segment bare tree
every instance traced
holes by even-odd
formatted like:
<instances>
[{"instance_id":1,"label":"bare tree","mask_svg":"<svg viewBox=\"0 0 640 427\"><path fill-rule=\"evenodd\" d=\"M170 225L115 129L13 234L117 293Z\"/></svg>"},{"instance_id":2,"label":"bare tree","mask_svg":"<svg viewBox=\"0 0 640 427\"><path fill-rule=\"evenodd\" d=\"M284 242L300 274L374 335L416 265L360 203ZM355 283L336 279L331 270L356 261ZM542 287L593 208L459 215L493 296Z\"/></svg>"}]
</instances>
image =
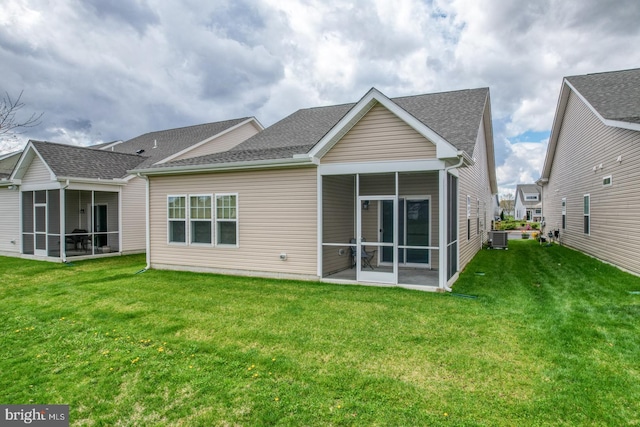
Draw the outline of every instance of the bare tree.
<instances>
[{"instance_id":1,"label":"bare tree","mask_svg":"<svg viewBox=\"0 0 640 427\"><path fill-rule=\"evenodd\" d=\"M506 215L512 216L514 215L515 203L515 198L513 194L511 193L507 193L502 195L502 197L500 201L500 207L502 208Z\"/></svg>"},{"instance_id":2,"label":"bare tree","mask_svg":"<svg viewBox=\"0 0 640 427\"><path fill-rule=\"evenodd\" d=\"M44 113L33 113L25 119L19 119L18 114L25 104L21 100L24 91L21 91L17 98L13 99L7 91L0 101L0 140L22 133L28 128L32 128L38 126Z\"/></svg>"}]
</instances>

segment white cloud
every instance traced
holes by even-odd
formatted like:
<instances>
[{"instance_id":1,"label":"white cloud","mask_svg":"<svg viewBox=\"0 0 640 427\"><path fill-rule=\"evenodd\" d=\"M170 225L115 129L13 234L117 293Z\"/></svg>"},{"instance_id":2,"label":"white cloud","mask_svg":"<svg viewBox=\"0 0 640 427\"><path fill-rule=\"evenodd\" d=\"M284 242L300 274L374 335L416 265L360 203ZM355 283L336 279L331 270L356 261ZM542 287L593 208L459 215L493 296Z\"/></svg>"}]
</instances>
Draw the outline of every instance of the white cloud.
<instances>
[{"instance_id":1,"label":"white cloud","mask_svg":"<svg viewBox=\"0 0 640 427\"><path fill-rule=\"evenodd\" d=\"M640 50L625 48L640 44L640 4L635 0L547 0L529 3L509 0L356 0L349 2L333 0L186 0L176 3L153 0L137 0L124 4L95 1L4 0L0 5L0 91L16 93L24 89L25 113L44 111L43 125L23 137L82 144L131 138L144 132L244 116L255 116L267 126L300 108L356 101L373 85L391 97L478 87L491 87L497 172L501 189L538 178L546 144L509 143L524 133L550 131L563 76L636 67L640 66ZM0 142L0 153L16 146L16 140Z\"/></svg>"}]
</instances>

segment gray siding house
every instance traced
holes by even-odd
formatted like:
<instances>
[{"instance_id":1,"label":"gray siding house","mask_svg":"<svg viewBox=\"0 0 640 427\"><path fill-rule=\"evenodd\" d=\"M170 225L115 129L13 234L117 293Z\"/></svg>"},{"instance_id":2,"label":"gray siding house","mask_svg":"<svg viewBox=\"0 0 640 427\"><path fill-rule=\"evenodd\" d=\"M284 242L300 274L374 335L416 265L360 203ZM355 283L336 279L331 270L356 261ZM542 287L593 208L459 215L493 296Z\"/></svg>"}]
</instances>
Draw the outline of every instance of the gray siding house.
<instances>
[{"instance_id":1,"label":"gray siding house","mask_svg":"<svg viewBox=\"0 0 640 427\"><path fill-rule=\"evenodd\" d=\"M447 289L486 240L494 209L496 186L489 89L478 89L390 98L373 88L356 103L301 109L226 152L138 168L134 172L148 177L149 227L148 268L173 269L328 281L343 283L369 283L435 291Z\"/></svg>"},{"instance_id":2,"label":"gray siding house","mask_svg":"<svg viewBox=\"0 0 640 427\"><path fill-rule=\"evenodd\" d=\"M128 253L144 252L146 248L146 180L128 172L137 167L147 167L169 161L227 150L262 130L262 126L252 117L148 133L124 142L119 141L88 148L32 140L12 165L9 176L0 174L0 255L24 256L66 261L72 257L89 257ZM0 166L6 162L0 159Z\"/></svg>"},{"instance_id":3,"label":"gray siding house","mask_svg":"<svg viewBox=\"0 0 640 427\"><path fill-rule=\"evenodd\" d=\"M515 207L515 212L514 219L521 220L539 222L542 216L541 212L542 208L541 189L538 185L532 184L520 184L516 186Z\"/></svg>"},{"instance_id":4,"label":"gray siding house","mask_svg":"<svg viewBox=\"0 0 640 427\"><path fill-rule=\"evenodd\" d=\"M563 80L547 153L539 184L543 186L543 213L546 224L546 231L559 230L561 243L640 275L640 240L631 236L640 226L640 69L634 69L567 77Z\"/></svg>"}]
</instances>

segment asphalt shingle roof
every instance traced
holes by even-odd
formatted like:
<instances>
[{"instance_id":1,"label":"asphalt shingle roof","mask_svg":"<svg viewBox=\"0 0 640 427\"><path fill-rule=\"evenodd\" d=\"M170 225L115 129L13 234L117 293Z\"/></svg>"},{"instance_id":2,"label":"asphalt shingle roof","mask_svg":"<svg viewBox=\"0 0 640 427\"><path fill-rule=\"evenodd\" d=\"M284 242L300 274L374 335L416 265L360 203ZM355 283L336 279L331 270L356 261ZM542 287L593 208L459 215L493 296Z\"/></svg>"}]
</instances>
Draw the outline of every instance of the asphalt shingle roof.
<instances>
[{"instance_id":1,"label":"asphalt shingle roof","mask_svg":"<svg viewBox=\"0 0 640 427\"><path fill-rule=\"evenodd\" d=\"M525 207L534 207L539 204L541 199L540 197L541 191L541 187L535 184L518 184L516 188L516 192L520 197L520 199ZM525 200L524 193L531 194L538 194L538 200L534 201L529 201Z\"/></svg>"},{"instance_id":2,"label":"asphalt shingle roof","mask_svg":"<svg viewBox=\"0 0 640 427\"><path fill-rule=\"evenodd\" d=\"M604 119L635 123L640 123L640 69L626 70L566 77L566 79L596 110Z\"/></svg>"},{"instance_id":3,"label":"asphalt shingle roof","mask_svg":"<svg viewBox=\"0 0 640 427\"><path fill-rule=\"evenodd\" d=\"M123 178L128 175L127 171L133 169L145 161L145 157L129 154L106 151L49 142L30 140L33 145L56 176L61 177L87 178L94 179L116 179Z\"/></svg>"},{"instance_id":4,"label":"asphalt shingle roof","mask_svg":"<svg viewBox=\"0 0 640 427\"><path fill-rule=\"evenodd\" d=\"M190 165L201 165L248 161L292 158L295 154L306 154L357 104L351 103L340 105L303 109L299 110L226 152L188 159L170 162L154 166L156 168ZM473 150L488 95L488 88L475 89L395 98L392 101L455 146L471 155Z\"/></svg>"},{"instance_id":5,"label":"asphalt shingle roof","mask_svg":"<svg viewBox=\"0 0 640 427\"><path fill-rule=\"evenodd\" d=\"M146 167L182 151L190 147L199 142L216 135L250 118L246 117L236 119L185 127L147 133L113 146L113 152L133 154L140 150L145 150L142 154L147 159L139 166ZM109 147L105 150L112 150Z\"/></svg>"}]
</instances>

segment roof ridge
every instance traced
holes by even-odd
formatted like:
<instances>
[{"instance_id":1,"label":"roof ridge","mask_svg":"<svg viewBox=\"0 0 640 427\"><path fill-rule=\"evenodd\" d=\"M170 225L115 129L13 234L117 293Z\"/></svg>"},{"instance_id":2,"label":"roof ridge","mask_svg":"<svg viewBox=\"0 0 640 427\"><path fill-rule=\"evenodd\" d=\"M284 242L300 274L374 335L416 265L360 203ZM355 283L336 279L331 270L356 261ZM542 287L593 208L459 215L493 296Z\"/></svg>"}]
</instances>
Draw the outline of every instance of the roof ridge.
<instances>
[{"instance_id":1,"label":"roof ridge","mask_svg":"<svg viewBox=\"0 0 640 427\"><path fill-rule=\"evenodd\" d=\"M254 116L248 116L232 119L222 120L218 121L203 123L192 125L183 126L161 130L151 131L138 135L137 136L124 141L122 142L126 142L146 135L171 131L177 130L181 130L189 128L193 128L222 123L226 122L237 121L243 121L249 119L254 118Z\"/></svg>"}]
</instances>

